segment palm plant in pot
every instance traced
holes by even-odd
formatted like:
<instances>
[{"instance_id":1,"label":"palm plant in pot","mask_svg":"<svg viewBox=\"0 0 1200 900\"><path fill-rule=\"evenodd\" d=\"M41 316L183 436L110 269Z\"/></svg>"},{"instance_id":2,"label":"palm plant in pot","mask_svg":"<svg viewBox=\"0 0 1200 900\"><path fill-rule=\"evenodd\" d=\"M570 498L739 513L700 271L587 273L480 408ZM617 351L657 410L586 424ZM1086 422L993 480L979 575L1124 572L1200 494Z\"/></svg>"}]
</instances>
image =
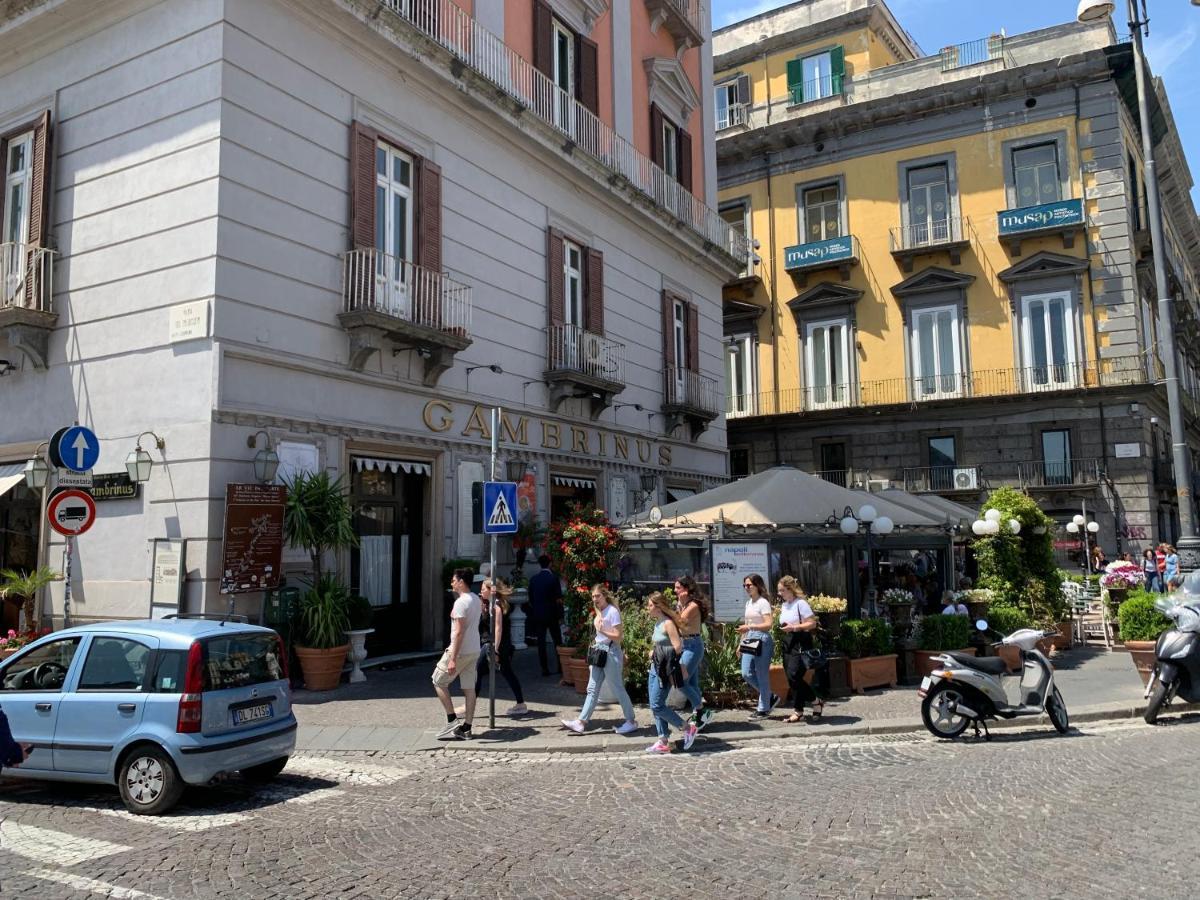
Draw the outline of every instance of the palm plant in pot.
<instances>
[{"instance_id":1,"label":"palm plant in pot","mask_svg":"<svg viewBox=\"0 0 1200 900\"><path fill-rule=\"evenodd\" d=\"M27 572L23 572L11 569L0 571L0 598L20 604L23 623L19 626L30 632L36 631L38 624L35 620L35 598L40 590L61 577L47 566Z\"/></svg>"}]
</instances>

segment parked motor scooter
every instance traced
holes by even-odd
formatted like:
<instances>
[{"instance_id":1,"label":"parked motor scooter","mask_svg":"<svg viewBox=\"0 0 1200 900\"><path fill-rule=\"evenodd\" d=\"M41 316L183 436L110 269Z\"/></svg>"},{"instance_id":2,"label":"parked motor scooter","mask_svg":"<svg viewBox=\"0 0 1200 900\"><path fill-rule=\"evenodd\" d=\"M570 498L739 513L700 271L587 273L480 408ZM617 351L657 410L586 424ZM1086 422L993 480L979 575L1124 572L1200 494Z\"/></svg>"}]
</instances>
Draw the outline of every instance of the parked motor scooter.
<instances>
[{"instance_id":1,"label":"parked motor scooter","mask_svg":"<svg viewBox=\"0 0 1200 900\"><path fill-rule=\"evenodd\" d=\"M1047 657L1036 646L1040 640L1057 635L1057 631L1020 629L996 643L1016 647L1020 650L1021 667L1017 703L1011 703L1001 679L1008 674L1006 661L997 657L978 658L965 653L948 652L932 658L943 664L923 680L917 695L922 698L922 719L927 729L938 738L956 739L971 724L977 737L981 731L990 739L985 720L1047 714L1058 733L1067 733L1069 726L1068 713L1060 693L1054 683L1054 669ZM989 624L983 619L976 621L976 629L987 632Z\"/></svg>"},{"instance_id":2,"label":"parked motor scooter","mask_svg":"<svg viewBox=\"0 0 1200 900\"><path fill-rule=\"evenodd\" d=\"M1188 702L1200 702L1200 579L1189 577L1182 592L1161 597L1155 603L1156 607L1175 623L1175 627L1162 632L1157 639L1155 650L1156 663L1148 682L1144 696L1149 698L1143 719L1149 724L1156 724L1160 712L1177 696Z\"/></svg>"}]
</instances>

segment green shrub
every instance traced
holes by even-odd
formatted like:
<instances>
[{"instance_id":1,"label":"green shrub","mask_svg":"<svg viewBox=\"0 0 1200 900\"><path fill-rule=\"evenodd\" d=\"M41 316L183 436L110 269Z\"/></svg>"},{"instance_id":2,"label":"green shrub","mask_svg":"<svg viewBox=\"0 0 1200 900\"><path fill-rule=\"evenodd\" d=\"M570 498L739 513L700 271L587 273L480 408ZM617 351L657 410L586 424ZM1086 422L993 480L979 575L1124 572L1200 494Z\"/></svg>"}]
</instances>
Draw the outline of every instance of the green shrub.
<instances>
[{"instance_id":1,"label":"green shrub","mask_svg":"<svg viewBox=\"0 0 1200 900\"><path fill-rule=\"evenodd\" d=\"M646 604L627 590L619 593L617 598L622 617L623 635L622 645L625 658L623 674L626 686L631 698L642 703L648 698L648 675L653 632L655 624L646 610Z\"/></svg>"},{"instance_id":2,"label":"green shrub","mask_svg":"<svg viewBox=\"0 0 1200 900\"><path fill-rule=\"evenodd\" d=\"M917 640L920 649L930 651L942 651L959 650L967 647L971 630L971 624L967 616L938 614L925 616L921 619Z\"/></svg>"},{"instance_id":3,"label":"green shrub","mask_svg":"<svg viewBox=\"0 0 1200 900\"><path fill-rule=\"evenodd\" d=\"M1155 641L1162 631L1172 626L1172 622L1154 606L1156 595L1142 590L1131 592L1131 596L1118 607L1119 630L1122 641Z\"/></svg>"},{"instance_id":4,"label":"green shrub","mask_svg":"<svg viewBox=\"0 0 1200 900\"><path fill-rule=\"evenodd\" d=\"M737 649L741 639L734 625L722 625L714 624L704 626L705 640L705 654L701 681L702 691L707 695L715 692L742 691L744 683L741 676L741 660Z\"/></svg>"},{"instance_id":5,"label":"green shrub","mask_svg":"<svg viewBox=\"0 0 1200 900\"><path fill-rule=\"evenodd\" d=\"M349 625L348 612L350 597L348 588L333 573L325 573L304 593L300 606L300 646L313 649L332 649L348 643L345 633Z\"/></svg>"},{"instance_id":6,"label":"green shrub","mask_svg":"<svg viewBox=\"0 0 1200 900\"><path fill-rule=\"evenodd\" d=\"M991 605L988 610L986 618L991 628L1003 635L1007 636L1018 630L1031 627L1032 622L1028 613L1023 608L1001 605Z\"/></svg>"},{"instance_id":7,"label":"green shrub","mask_svg":"<svg viewBox=\"0 0 1200 900\"><path fill-rule=\"evenodd\" d=\"M838 642L838 646L842 653L851 658L862 658L889 654L893 652L893 638L891 624L883 619L870 619L866 620L850 619L842 622Z\"/></svg>"},{"instance_id":8,"label":"green shrub","mask_svg":"<svg viewBox=\"0 0 1200 900\"><path fill-rule=\"evenodd\" d=\"M1061 592L1062 574L1055 562L1053 543L1055 525L1029 496L1010 488L1002 488L991 493L981 508L981 515L993 507L1001 513L1001 529L998 534L979 538L974 542L974 551L979 567L979 587L994 591L994 602L1004 605L1023 607L1034 620L1059 621L1066 616L1066 601ZM1013 534L1006 525L1012 518L1020 523L1020 534Z\"/></svg>"}]
</instances>

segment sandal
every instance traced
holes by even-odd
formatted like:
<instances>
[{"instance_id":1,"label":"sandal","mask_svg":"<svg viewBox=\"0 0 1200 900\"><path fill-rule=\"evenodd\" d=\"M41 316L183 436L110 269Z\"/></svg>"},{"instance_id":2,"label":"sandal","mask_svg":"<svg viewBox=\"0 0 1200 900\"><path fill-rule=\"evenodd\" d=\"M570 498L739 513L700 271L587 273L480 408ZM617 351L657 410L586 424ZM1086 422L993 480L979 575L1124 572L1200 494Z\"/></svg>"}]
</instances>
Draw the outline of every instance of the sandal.
<instances>
[{"instance_id":1,"label":"sandal","mask_svg":"<svg viewBox=\"0 0 1200 900\"><path fill-rule=\"evenodd\" d=\"M824 701L819 700L812 704L812 716L813 720L822 718L823 711L825 706Z\"/></svg>"},{"instance_id":2,"label":"sandal","mask_svg":"<svg viewBox=\"0 0 1200 900\"><path fill-rule=\"evenodd\" d=\"M804 720L801 714L793 713L785 721L786 723L791 724L795 724L803 722Z\"/></svg>"}]
</instances>

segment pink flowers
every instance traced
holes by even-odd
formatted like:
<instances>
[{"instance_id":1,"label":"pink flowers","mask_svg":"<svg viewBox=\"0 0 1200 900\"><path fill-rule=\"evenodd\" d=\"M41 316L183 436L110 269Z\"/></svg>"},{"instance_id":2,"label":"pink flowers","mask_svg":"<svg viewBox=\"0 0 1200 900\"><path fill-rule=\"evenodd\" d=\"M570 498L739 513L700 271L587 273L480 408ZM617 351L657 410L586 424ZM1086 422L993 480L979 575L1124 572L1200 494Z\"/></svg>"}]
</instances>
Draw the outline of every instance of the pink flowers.
<instances>
[{"instance_id":1,"label":"pink flowers","mask_svg":"<svg viewBox=\"0 0 1200 900\"><path fill-rule=\"evenodd\" d=\"M1139 565L1123 561L1116 561L1106 566L1105 572L1100 579L1101 586L1107 588L1130 589L1142 586L1145 580L1143 571Z\"/></svg>"}]
</instances>

